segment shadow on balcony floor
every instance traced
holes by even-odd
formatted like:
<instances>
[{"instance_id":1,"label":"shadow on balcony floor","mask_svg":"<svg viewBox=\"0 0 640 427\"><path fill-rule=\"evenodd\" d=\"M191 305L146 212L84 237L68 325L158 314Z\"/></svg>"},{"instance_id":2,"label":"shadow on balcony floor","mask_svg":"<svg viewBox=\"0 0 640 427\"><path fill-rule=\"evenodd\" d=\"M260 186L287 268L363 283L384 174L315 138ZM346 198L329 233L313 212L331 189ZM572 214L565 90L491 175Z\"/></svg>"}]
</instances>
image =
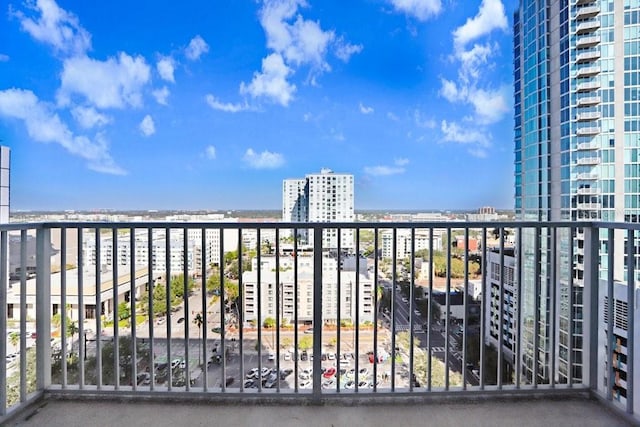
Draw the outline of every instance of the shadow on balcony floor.
<instances>
[{"instance_id":1,"label":"shadow on balcony floor","mask_svg":"<svg viewBox=\"0 0 640 427\"><path fill-rule=\"evenodd\" d=\"M328 404L320 406L290 405L228 405L176 402L167 403L143 402L130 403L111 401L74 401L49 399L40 403L37 407L9 425L14 426L46 426L50 427L89 426L126 426L130 427L189 426L270 426L286 427L303 425L307 427L324 426L431 426L445 427L452 426L581 426L629 426L625 421L596 401L588 399L532 400L449 403L408 404L386 403L353 406Z\"/></svg>"}]
</instances>

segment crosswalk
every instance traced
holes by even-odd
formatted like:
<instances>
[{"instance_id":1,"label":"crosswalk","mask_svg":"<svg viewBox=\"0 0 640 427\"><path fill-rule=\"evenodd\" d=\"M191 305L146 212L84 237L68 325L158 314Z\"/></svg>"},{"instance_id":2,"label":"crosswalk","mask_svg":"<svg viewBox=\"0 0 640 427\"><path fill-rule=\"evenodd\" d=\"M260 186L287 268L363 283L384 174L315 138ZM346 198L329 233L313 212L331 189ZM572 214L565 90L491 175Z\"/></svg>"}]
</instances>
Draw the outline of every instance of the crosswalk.
<instances>
[{"instance_id":1,"label":"crosswalk","mask_svg":"<svg viewBox=\"0 0 640 427\"><path fill-rule=\"evenodd\" d=\"M409 325L407 324L397 324L396 327L396 331L398 332L405 331L409 330ZM424 330L423 329L421 325L414 325L413 329L415 333L416 332L421 332Z\"/></svg>"}]
</instances>

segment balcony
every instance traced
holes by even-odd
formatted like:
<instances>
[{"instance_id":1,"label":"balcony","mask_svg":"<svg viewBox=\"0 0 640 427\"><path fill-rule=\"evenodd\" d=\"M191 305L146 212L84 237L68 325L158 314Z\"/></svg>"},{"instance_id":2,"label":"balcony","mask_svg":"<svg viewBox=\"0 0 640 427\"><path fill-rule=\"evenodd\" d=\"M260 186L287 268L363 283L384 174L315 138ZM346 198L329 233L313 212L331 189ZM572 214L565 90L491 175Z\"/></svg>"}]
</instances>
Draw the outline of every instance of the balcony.
<instances>
[{"instance_id":1,"label":"balcony","mask_svg":"<svg viewBox=\"0 0 640 427\"><path fill-rule=\"evenodd\" d=\"M594 91L600 89L600 82L596 81L591 82L579 83L576 88L577 92L583 92ZM580 105L580 103L577 104Z\"/></svg>"},{"instance_id":2,"label":"balcony","mask_svg":"<svg viewBox=\"0 0 640 427\"><path fill-rule=\"evenodd\" d=\"M596 165L600 164L600 158L598 157L584 157L586 158L581 158L577 159L576 164L579 165Z\"/></svg>"},{"instance_id":3,"label":"balcony","mask_svg":"<svg viewBox=\"0 0 640 427\"><path fill-rule=\"evenodd\" d=\"M583 67L577 70L576 76L579 78L583 78L590 77L594 76L600 73L601 69L597 66L592 66L590 67Z\"/></svg>"},{"instance_id":4,"label":"balcony","mask_svg":"<svg viewBox=\"0 0 640 427\"><path fill-rule=\"evenodd\" d=\"M577 150L580 151L587 151L598 150L598 145L595 143L581 143L577 145Z\"/></svg>"},{"instance_id":5,"label":"balcony","mask_svg":"<svg viewBox=\"0 0 640 427\"><path fill-rule=\"evenodd\" d=\"M600 128L596 126L593 126L589 127L584 127L576 129L576 135L579 136L591 136L596 135L600 133Z\"/></svg>"},{"instance_id":6,"label":"balcony","mask_svg":"<svg viewBox=\"0 0 640 427\"><path fill-rule=\"evenodd\" d=\"M576 19L582 20L592 18L599 14L600 10L600 8L596 6L584 6L578 8L576 16Z\"/></svg>"},{"instance_id":7,"label":"balcony","mask_svg":"<svg viewBox=\"0 0 640 427\"><path fill-rule=\"evenodd\" d=\"M587 97L582 97L577 100L577 106L591 106L599 104L601 102L601 98L598 96L585 96Z\"/></svg>"},{"instance_id":8,"label":"balcony","mask_svg":"<svg viewBox=\"0 0 640 427\"><path fill-rule=\"evenodd\" d=\"M600 59L600 52L596 50L597 51L589 51L581 53L579 53L576 57L576 61L577 63L581 63L592 62L597 60Z\"/></svg>"},{"instance_id":9,"label":"balcony","mask_svg":"<svg viewBox=\"0 0 640 427\"><path fill-rule=\"evenodd\" d=\"M586 181L598 180L599 178L598 174L588 173L579 173L581 174L577 174L577 179L580 180L588 180Z\"/></svg>"},{"instance_id":10,"label":"balcony","mask_svg":"<svg viewBox=\"0 0 640 427\"><path fill-rule=\"evenodd\" d=\"M597 195L600 193L598 189L593 187L583 187L577 189L577 194L580 195Z\"/></svg>"},{"instance_id":11,"label":"balcony","mask_svg":"<svg viewBox=\"0 0 640 427\"><path fill-rule=\"evenodd\" d=\"M636 402L631 374L614 396L605 379L614 377L603 361L614 329L600 309L603 298L620 298L613 290L613 269L606 282L598 279L600 235L635 241L640 235L640 225L585 222L500 222L322 223L304 224L309 242L292 241L289 236L299 235L301 223L54 223L0 225L0 317L0 333L13 338L0 344L0 355L8 359L0 374L0 422L24 425L132 424L208 424L213 416L219 424L240 425L274 419L280 425L331 423L389 424L400 419L406 425L433 422L447 424L521 424L523 418L544 424L621 425L640 422L640 404ZM568 270L552 267L562 251L572 251L579 226L585 232L581 239L586 269L581 268L580 313L567 312L568 320L583 319L580 347L560 345L556 333L530 343L546 342L544 349L520 345L521 340L542 335L548 322L559 328L558 309L571 281L543 279L544 297L539 281L543 270L576 277L576 265ZM413 256L400 260L395 249L400 235L411 240L410 249L422 258L420 267ZM628 371L634 370L634 336L632 326L625 339ZM388 253L382 252L382 235L392 230L393 243ZM472 297L475 289L497 289L488 299ZM625 311L626 324L633 325L638 309ZM383 258L356 256L358 246ZM195 270L187 262L194 253L202 257ZM534 311L535 301L548 301L548 308ZM559 355L581 352L580 362ZM35 237L35 252L30 254L26 241ZM9 240L18 240L18 253L9 250ZM13 268L19 268L18 280L8 281ZM36 277L25 274L33 262ZM628 277L638 276L631 262ZM216 268L226 253L225 268ZM463 247L443 244L464 241ZM292 301L281 298L292 291ZM106 266L99 260L117 260ZM611 251L625 249L610 244Z\"/></svg>"},{"instance_id":12,"label":"balcony","mask_svg":"<svg viewBox=\"0 0 640 427\"><path fill-rule=\"evenodd\" d=\"M594 111L596 112L586 112L578 113L576 117L577 122L578 121L590 121L597 120L601 118L601 116L600 112Z\"/></svg>"},{"instance_id":13,"label":"balcony","mask_svg":"<svg viewBox=\"0 0 640 427\"><path fill-rule=\"evenodd\" d=\"M592 20L588 21L584 21L577 25L576 30L577 35L581 35L595 32L596 31L600 28L600 24L599 20Z\"/></svg>"},{"instance_id":14,"label":"balcony","mask_svg":"<svg viewBox=\"0 0 640 427\"><path fill-rule=\"evenodd\" d=\"M581 49L579 48L584 48L593 47L597 45L601 42L601 40L600 36L581 36L583 37L578 37L576 41L576 48Z\"/></svg>"}]
</instances>

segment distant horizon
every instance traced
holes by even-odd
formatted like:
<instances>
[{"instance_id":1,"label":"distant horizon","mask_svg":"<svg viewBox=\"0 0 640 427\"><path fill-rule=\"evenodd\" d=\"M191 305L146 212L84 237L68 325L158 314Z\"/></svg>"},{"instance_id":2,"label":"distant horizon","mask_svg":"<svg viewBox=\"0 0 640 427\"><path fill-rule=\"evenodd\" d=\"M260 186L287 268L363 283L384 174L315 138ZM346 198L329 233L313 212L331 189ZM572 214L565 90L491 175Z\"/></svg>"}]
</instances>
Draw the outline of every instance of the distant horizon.
<instances>
[{"instance_id":1,"label":"distant horizon","mask_svg":"<svg viewBox=\"0 0 640 427\"><path fill-rule=\"evenodd\" d=\"M282 213L281 209L203 209L122 209L100 208L98 209L74 209L52 210L38 210L20 209L12 210L10 214L30 213L41 214L54 213L79 213L83 214L100 213L203 213L251 212L256 213L260 212L271 213ZM413 214L420 213L472 213L477 211L481 207L466 209L437 209L439 208L418 209L355 209L355 214L370 213L390 213L394 214L399 213ZM492 207L496 210L496 213L503 212L514 212L514 209Z\"/></svg>"}]
</instances>

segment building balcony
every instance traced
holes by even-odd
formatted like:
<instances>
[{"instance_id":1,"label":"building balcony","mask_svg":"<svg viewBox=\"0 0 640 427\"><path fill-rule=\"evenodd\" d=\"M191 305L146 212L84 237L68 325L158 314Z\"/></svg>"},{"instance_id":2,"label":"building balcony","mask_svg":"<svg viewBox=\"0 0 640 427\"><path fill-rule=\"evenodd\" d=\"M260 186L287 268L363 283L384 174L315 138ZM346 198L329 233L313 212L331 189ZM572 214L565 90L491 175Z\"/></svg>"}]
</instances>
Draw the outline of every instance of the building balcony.
<instances>
[{"instance_id":1,"label":"building balcony","mask_svg":"<svg viewBox=\"0 0 640 427\"><path fill-rule=\"evenodd\" d=\"M585 5L589 5L596 4L596 1L598 0L576 0L576 5L580 6Z\"/></svg>"},{"instance_id":2,"label":"building balcony","mask_svg":"<svg viewBox=\"0 0 640 427\"><path fill-rule=\"evenodd\" d=\"M601 116L600 112L594 111L596 112L582 112L577 114L576 116L576 120L579 121L590 121L597 120L601 118Z\"/></svg>"},{"instance_id":3,"label":"building balcony","mask_svg":"<svg viewBox=\"0 0 640 427\"><path fill-rule=\"evenodd\" d=\"M600 128L596 126L591 126L593 127L584 127L576 129L576 135L579 136L589 136L596 135L600 133Z\"/></svg>"},{"instance_id":4,"label":"building balcony","mask_svg":"<svg viewBox=\"0 0 640 427\"><path fill-rule=\"evenodd\" d=\"M583 67L577 70L576 76L579 78L583 78L590 77L594 76L600 73L601 69L597 66L591 66L589 67Z\"/></svg>"},{"instance_id":5,"label":"building balcony","mask_svg":"<svg viewBox=\"0 0 640 427\"><path fill-rule=\"evenodd\" d=\"M599 89L600 89L600 82L596 81L591 82L579 83L576 88L577 92L584 92L595 91Z\"/></svg>"},{"instance_id":6,"label":"building balcony","mask_svg":"<svg viewBox=\"0 0 640 427\"><path fill-rule=\"evenodd\" d=\"M596 165L600 164L600 158L598 157L586 157L584 158L580 158L576 160L576 164L579 165Z\"/></svg>"},{"instance_id":7,"label":"building balcony","mask_svg":"<svg viewBox=\"0 0 640 427\"><path fill-rule=\"evenodd\" d=\"M592 20L588 21L585 21L577 25L576 30L577 35L581 35L595 32L596 31L600 28L600 24L599 20Z\"/></svg>"},{"instance_id":8,"label":"building balcony","mask_svg":"<svg viewBox=\"0 0 640 427\"><path fill-rule=\"evenodd\" d=\"M598 174L594 173L578 173L580 174L576 175L576 178L583 181L593 181L599 179L599 178Z\"/></svg>"},{"instance_id":9,"label":"building balcony","mask_svg":"<svg viewBox=\"0 0 640 427\"><path fill-rule=\"evenodd\" d=\"M580 195L596 195L600 194L600 193L599 189L592 187L583 187L577 189L577 194Z\"/></svg>"},{"instance_id":10,"label":"building balcony","mask_svg":"<svg viewBox=\"0 0 640 427\"><path fill-rule=\"evenodd\" d=\"M598 150L599 148L597 144L595 143L581 143L577 145L576 149L579 151L587 151Z\"/></svg>"},{"instance_id":11,"label":"building balcony","mask_svg":"<svg viewBox=\"0 0 640 427\"><path fill-rule=\"evenodd\" d=\"M576 56L576 62L579 63L583 63L596 61L601 58L599 57L601 56L599 51L590 51L586 52L580 53Z\"/></svg>"},{"instance_id":12,"label":"building balcony","mask_svg":"<svg viewBox=\"0 0 640 427\"><path fill-rule=\"evenodd\" d=\"M602 208L602 204L598 202L581 202L577 203L577 209L589 211L598 210Z\"/></svg>"},{"instance_id":13,"label":"building balcony","mask_svg":"<svg viewBox=\"0 0 640 427\"><path fill-rule=\"evenodd\" d=\"M0 423L4 425L129 425L204 424L247 425L273 421L276 425L339 424L387 425L402 420L403 425L423 424L425 419L438 424L522 424L523 419L546 425L623 425L640 422L640 407L631 374L624 385L624 396L614 395L605 378L613 378L605 362L612 329L602 326L602 298L620 298L609 291L615 272L609 269L605 282L599 277L601 236L609 234L632 242L640 236L640 225L586 222L437 222L337 223L304 223L314 241L304 258L277 245L296 232L301 223L201 223L155 222L141 223L67 222L0 225L0 318L0 333L10 339L0 342L0 355L8 360L0 369ZM389 230L417 235L428 229L430 238L454 242L453 236L478 239L480 251L458 250L447 244L437 256L444 259L444 271L435 257L425 256L419 274L401 282L406 262L394 255L384 260L347 255L343 249L355 246L343 238L330 248L321 238L327 230L360 242L362 248L382 244L376 236ZM580 292L581 310L562 314L571 326L581 318L582 340L569 343L568 354L580 351L580 361L562 358L556 333L537 340L550 323L559 328L562 297ZM231 231L214 253L222 259L208 259L209 244L197 251L207 262L197 262L202 271L189 270L185 230L206 236ZM109 250L115 263L123 258L116 245L102 245L108 236L148 248L144 255L131 247L127 264L92 265L87 254L94 250L97 261ZM573 265L555 269L555 260L568 258L559 251L576 244L578 226L583 230L581 242L584 258L579 270ZM153 263L155 232L175 233L184 245L166 245L162 272ZM35 253L9 252L9 239L25 240L35 235ZM635 334L625 336L628 372L638 366L633 353ZM231 263L221 270L208 267L225 261L221 254L233 251L248 262ZM497 289L492 298L472 298L472 285L477 282L484 289ZM581 273L581 287L571 289L562 276L575 277ZM259 237L276 235L274 250L266 250ZM627 325L635 324L638 308L623 312ZM293 289L297 302L283 303L284 289ZM27 262L35 261L35 277L27 277ZM11 269L20 267L19 279L10 281ZM414 260L407 271L419 272ZM132 238L140 230L146 241ZM638 276L631 262L629 277ZM248 306L247 291L255 291ZM560 276L544 277L543 270ZM241 238L252 232L256 240ZM541 300L549 306L536 309ZM355 265L346 267L349 256Z\"/></svg>"},{"instance_id":14,"label":"building balcony","mask_svg":"<svg viewBox=\"0 0 640 427\"><path fill-rule=\"evenodd\" d=\"M600 8L596 6L582 6L577 8L576 19L582 20L592 18L599 14L600 12Z\"/></svg>"},{"instance_id":15,"label":"building balcony","mask_svg":"<svg viewBox=\"0 0 640 427\"><path fill-rule=\"evenodd\" d=\"M598 96L585 96L587 97L582 97L577 100L577 106L591 106L599 104L601 102L601 98Z\"/></svg>"},{"instance_id":16,"label":"building balcony","mask_svg":"<svg viewBox=\"0 0 640 427\"><path fill-rule=\"evenodd\" d=\"M576 48L580 49L581 48L585 48L597 46L601 41L601 40L600 36L582 36L577 38L576 43Z\"/></svg>"}]
</instances>

